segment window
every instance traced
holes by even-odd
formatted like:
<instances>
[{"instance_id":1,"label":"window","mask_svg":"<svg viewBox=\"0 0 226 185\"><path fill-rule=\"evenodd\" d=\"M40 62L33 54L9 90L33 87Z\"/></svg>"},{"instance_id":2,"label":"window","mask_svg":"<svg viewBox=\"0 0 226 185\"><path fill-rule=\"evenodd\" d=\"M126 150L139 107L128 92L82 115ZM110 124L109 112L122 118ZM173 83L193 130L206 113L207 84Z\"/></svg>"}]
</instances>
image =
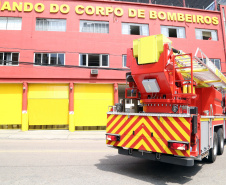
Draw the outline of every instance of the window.
<instances>
[{"instance_id":1,"label":"window","mask_svg":"<svg viewBox=\"0 0 226 185\"><path fill-rule=\"evenodd\" d=\"M66 20L64 19L51 19L37 18L36 21L36 30L39 31L61 31L65 32L66 30Z\"/></svg>"},{"instance_id":2,"label":"window","mask_svg":"<svg viewBox=\"0 0 226 185\"><path fill-rule=\"evenodd\" d=\"M65 59L64 54L60 53L35 53L34 61L35 65L64 65L65 61Z\"/></svg>"},{"instance_id":3,"label":"window","mask_svg":"<svg viewBox=\"0 0 226 185\"><path fill-rule=\"evenodd\" d=\"M81 54L79 55L80 59L80 66L85 66L102 67L108 67L109 65L109 55L103 54Z\"/></svg>"},{"instance_id":4,"label":"window","mask_svg":"<svg viewBox=\"0 0 226 185\"><path fill-rule=\"evenodd\" d=\"M122 55L123 65L123 67L127 67L126 64L127 59L127 55Z\"/></svg>"},{"instance_id":5,"label":"window","mask_svg":"<svg viewBox=\"0 0 226 185\"><path fill-rule=\"evenodd\" d=\"M212 40L217 41L218 39L217 34L217 30L213 30L201 29L195 29L196 35L196 39L203 40Z\"/></svg>"},{"instance_id":6,"label":"window","mask_svg":"<svg viewBox=\"0 0 226 185\"><path fill-rule=\"evenodd\" d=\"M22 22L22 18L18 17L0 17L0 30L21 30Z\"/></svg>"},{"instance_id":7,"label":"window","mask_svg":"<svg viewBox=\"0 0 226 185\"><path fill-rule=\"evenodd\" d=\"M182 38L186 38L185 32L185 28L183 27L179 27L165 26L161 26L161 33L167 37Z\"/></svg>"},{"instance_id":8,"label":"window","mask_svg":"<svg viewBox=\"0 0 226 185\"><path fill-rule=\"evenodd\" d=\"M210 59L216 67L220 70L221 70L221 64L220 59ZM203 60L206 65L206 58L203 59ZM202 60L202 59L201 58L201 60Z\"/></svg>"},{"instance_id":9,"label":"window","mask_svg":"<svg viewBox=\"0 0 226 185\"><path fill-rule=\"evenodd\" d=\"M19 53L7 52L0 52L0 65L5 65L10 66L15 65L19 65Z\"/></svg>"},{"instance_id":10,"label":"window","mask_svg":"<svg viewBox=\"0 0 226 185\"><path fill-rule=\"evenodd\" d=\"M100 33L109 33L109 22L99 21L93 21L81 20L80 23L80 32L85 32Z\"/></svg>"},{"instance_id":11,"label":"window","mask_svg":"<svg viewBox=\"0 0 226 185\"><path fill-rule=\"evenodd\" d=\"M122 23L122 34L137 35L141 35L148 36L149 34L149 29L148 24L140 24L126 23Z\"/></svg>"}]
</instances>

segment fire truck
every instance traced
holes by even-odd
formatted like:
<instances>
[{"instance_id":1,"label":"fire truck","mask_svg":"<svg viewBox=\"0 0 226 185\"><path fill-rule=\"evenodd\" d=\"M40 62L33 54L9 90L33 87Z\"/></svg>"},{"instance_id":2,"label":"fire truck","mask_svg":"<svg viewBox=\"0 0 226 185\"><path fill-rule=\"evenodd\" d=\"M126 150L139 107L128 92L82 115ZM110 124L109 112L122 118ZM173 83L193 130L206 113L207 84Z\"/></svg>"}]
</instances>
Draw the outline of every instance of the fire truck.
<instances>
[{"instance_id":1,"label":"fire truck","mask_svg":"<svg viewBox=\"0 0 226 185\"><path fill-rule=\"evenodd\" d=\"M195 55L173 48L171 40L161 34L141 38L133 41L133 48L127 49L127 66L131 70L126 75L127 86L125 90L125 99L132 99L134 105L129 112L125 112L125 103L119 103L114 106L110 106L107 114L106 141L107 145L117 149L119 154L147 159L184 166L194 166L194 160L201 160L205 159L213 163L216 159L217 155L222 155L224 150L225 128L226 111L225 104L225 98L226 78L203 52L198 48Z\"/></svg>"}]
</instances>

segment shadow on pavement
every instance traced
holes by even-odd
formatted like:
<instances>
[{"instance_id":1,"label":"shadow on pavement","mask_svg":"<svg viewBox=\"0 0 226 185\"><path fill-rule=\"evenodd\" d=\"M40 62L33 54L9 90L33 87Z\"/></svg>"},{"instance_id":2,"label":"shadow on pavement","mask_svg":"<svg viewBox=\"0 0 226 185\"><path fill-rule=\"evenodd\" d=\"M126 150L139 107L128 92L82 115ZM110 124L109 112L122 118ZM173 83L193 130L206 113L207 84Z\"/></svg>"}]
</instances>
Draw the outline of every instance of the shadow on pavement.
<instances>
[{"instance_id":1,"label":"shadow on pavement","mask_svg":"<svg viewBox=\"0 0 226 185\"><path fill-rule=\"evenodd\" d=\"M119 155L114 155L116 156L106 156L106 158L102 159L100 159L100 163L96 164L95 166L100 170L114 173L122 175L140 180L154 184L162 184L175 183L184 184L192 180L192 177L196 175L202 168L202 166L206 164L205 162L195 162L195 165L192 167L187 167L175 165L168 164L159 162L136 158L132 157Z\"/></svg>"}]
</instances>

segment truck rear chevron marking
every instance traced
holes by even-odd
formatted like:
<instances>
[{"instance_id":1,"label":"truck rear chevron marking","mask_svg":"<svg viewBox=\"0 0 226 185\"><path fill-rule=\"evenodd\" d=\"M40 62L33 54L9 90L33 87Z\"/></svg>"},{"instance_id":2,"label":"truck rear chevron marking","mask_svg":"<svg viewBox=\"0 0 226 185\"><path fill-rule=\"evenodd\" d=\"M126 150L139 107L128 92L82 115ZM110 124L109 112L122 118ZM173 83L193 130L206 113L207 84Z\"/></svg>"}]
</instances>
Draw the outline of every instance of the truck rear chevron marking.
<instances>
[{"instance_id":1,"label":"truck rear chevron marking","mask_svg":"<svg viewBox=\"0 0 226 185\"><path fill-rule=\"evenodd\" d=\"M190 142L190 129L189 118L183 118L183 119L172 117L160 117L159 119L155 116L130 116L130 117L123 115L115 115L113 116L109 116L108 123L107 133L118 134L121 136L119 141L107 141L107 144L115 146L122 147L130 148L155 152L167 154L190 157L190 150L185 151L179 150L175 150L168 148L168 140L186 141Z\"/></svg>"}]
</instances>

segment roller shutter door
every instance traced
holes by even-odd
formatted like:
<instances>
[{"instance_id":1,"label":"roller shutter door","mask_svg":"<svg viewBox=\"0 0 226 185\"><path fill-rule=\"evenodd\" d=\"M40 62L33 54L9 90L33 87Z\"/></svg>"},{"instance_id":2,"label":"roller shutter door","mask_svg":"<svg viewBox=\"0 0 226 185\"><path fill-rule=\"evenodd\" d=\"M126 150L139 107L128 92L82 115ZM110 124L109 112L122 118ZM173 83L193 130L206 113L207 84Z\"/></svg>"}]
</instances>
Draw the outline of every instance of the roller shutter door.
<instances>
[{"instance_id":1,"label":"roller shutter door","mask_svg":"<svg viewBox=\"0 0 226 185\"><path fill-rule=\"evenodd\" d=\"M22 108L22 101L23 85L21 84L0 84L0 125L13 125L13 124L17 125L21 124Z\"/></svg>"},{"instance_id":2,"label":"roller shutter door","mask_svg":"<svg viewBox=\"0 0 226 185\"><path fill-rule=\"evenodd\" d=\"M66 84L31 84L29 85L28 94L28 117L29 125L64 125L68 124L69 104L69 90L68 92L69 86Z\"/></svg>"},{"instance_id":3,"label":"roller shutter door","mask_svg":"<svg viewBox=\"0 0 226 185\"><path fill-rule=\"evenodd\" d=\"M114 100L113 97L113 85L111 84L75 84L74 87L74 102L75 122L75 126L106 126L108 106L113 105Z\"/></svg>"}]
</instances>

